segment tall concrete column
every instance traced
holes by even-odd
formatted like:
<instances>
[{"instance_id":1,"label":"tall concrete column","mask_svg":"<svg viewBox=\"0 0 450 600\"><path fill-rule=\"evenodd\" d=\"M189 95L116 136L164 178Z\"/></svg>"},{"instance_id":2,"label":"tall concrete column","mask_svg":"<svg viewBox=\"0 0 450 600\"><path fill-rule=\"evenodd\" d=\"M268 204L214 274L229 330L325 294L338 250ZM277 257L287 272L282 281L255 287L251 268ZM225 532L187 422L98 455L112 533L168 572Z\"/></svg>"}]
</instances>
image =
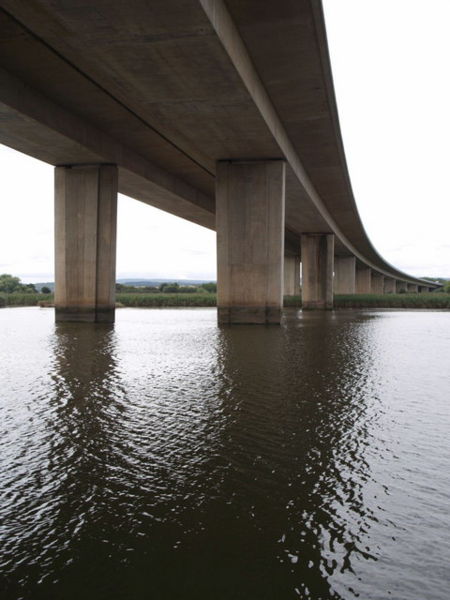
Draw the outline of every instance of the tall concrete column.
<instances>
[{"instance_id":1,"label":"tall concrete column","mask_svg":"<svg viewBox=\"0 0 450 600\"><path fill-rule=\"evenodd\" d=\"M300 295L300 257L298 256L288 255L284 257L284 296L296 296Z\"/></svg>"},{"instance_id":2,"label":"tall concrete column","mask_svg":"<svg viewBox=\"0 0 450 600\"><path fill-rule=\"evenodd\" d=\"M404 281L397 280L396 283L396 293L402 293L407 291L407 283Z\"/></svg>"},{"instance_id":3,"label":"tall concrete column","mask_svg":"<svg viewBox=\"0 0 450 600\"><path fill-rule=\"evenodd\" d=\"M418 293L418 285L414 284L409 284L408 282L407 287L407 291L410 293Z\"/></svg>"},{"instance_id":4,"label":"tall concrete column","mask_svg":"<svg viewBox=\"0 0 450 600\"><path fill-rule=\"evenodd\" d=\"M379 273L372 271L371 290L372 293L377 294L383 294L384 292L384 276Z\"/></svg>"},{"instance_id":5,"label":"tall concrete column","mask_svg":"<svg viewBox=\"0 0 450 600\"><path fill-rule=\"evenodd\" d=\"M301 234L301 241L302 281L302 309L333 309L333 282L334 260L334 234L314 234Z\"/></svg>"},{"instance_id":6,"label":"tall concrete column","mask_svg":"<svg viewBox=\"0 0 450 600\"><path fill-rule=\"evenodd\" d=\"M372 270L367 267L356 268L356 294L372 294L371 282L372 284Z\"/></svg>"},{"instance_id":7,"label":"tall concrete column","mask_svg":"<svg viewBox=\"0 0 450 600\"><path fill-rule=\"evenodd\" d=\"M386 277L384 279L384 292L385 294L396 293L396 280L392 278Z\"/></svg>"},{"instance_id":8,"label":"tall concrete column","mask_svg":"<svg viewBox=\"0 0 450 600\"><path fill-rule=\"evenodd\" d=\"M217 239L218 317L219 323L280 323L283 299L284 230L285 226L285 165L284 161L221 161L217 163L216 176L216 219Z\"/></svg>"},{"instance_id":9,"label":"tall concrete column","mask_svg":"<svg viewBox=\"0 0 450 600\"><path fill-rule=\"evenodd\" d=\"M355 274L356 266L356 257L344 257L334 256L334 271L335 275L334 280L334 294L355 294L356 278Z\"/></svg>"},{"instance_id":10,"label":"tall concrete column","mask_svg":"<svg viewBox=\"0 0 450 600\"><path fill-rule=\"evenodd\" d=\"M112 165L92 165L88 166L58 167L55 170L55 315L57 321L113 322L115 309L115 273L116 251L117 194L118 176L117 167Z\"/></svg>"}]
</instances>

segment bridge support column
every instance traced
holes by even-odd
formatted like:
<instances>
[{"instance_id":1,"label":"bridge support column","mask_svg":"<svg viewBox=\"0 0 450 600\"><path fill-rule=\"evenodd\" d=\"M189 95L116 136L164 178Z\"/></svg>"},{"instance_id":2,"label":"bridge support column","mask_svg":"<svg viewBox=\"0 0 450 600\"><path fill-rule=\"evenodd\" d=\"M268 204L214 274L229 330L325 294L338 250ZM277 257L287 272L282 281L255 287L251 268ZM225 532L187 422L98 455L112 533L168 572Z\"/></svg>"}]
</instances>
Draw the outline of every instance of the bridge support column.
<instances>
[{"instance_id":1,"label":"bridge support column","mask_svg":"<svg viewBox=\"0 0 450 600\"><path fill-rule=\"evenodd\" d=\"M396 293L403 293L407 291L407 283L404 281L397 280L396 283Z\"/></svg>"},{"instance_id":2,"label":"bridge support column","mask_svg":"<svg viewBox=\"0 0 450 600\"><path fill-rule=\"evenodd\" d=\"M407 287L407 291L410 293L418 293L418 285L414 284L409 284L408 282Z\"/></svg>"},{"instance_id":3,"label":"bridge support column","mask_svg":"<svg viewBox=\"0 0 450 600\"><path fill-rule=\"evenodd\" d=\"M329 310L333 308L333 282L334 260L334 234L302 234L301 239L302 283L302 309L313 309Z\"/></svg>"},{"instance_id":4,"label":"bridge support column","mask_svg":"<svg viewBox=\"0 0 450 600\"><path fill-rule=\"evenodd\" d=\"M217 163L216 176L216 211L218 282L218 323L280 323L283 300L283 280L285 207L285 162L274 161L221 161Z\"/></svg>"},{"instance_id":5,"label":"bridge support column","mask_svg":"<svg viewBox=\"0 0 450 600\"><path fill-rule=\"evenodd\" d=\"M356 294L372 294L372 289L371 285L372 283L372 270L367 267L356 268Z\"/></svg>"},{"instance_id":6,"label":"bridge support column","mask_svg":"<svg viewBox=\"0 0 450 600\"><path fill-rule=\"evenodd\" d=\"M115 310L115 271L116 249L117 194L118 176L117 167L110 165L92 165L88 166L58 167L55 170L55 316L58 321L113 322Z\"/></svg>"},{"instance_id":7,"label":"bridge support column","mask_svg":"<svg viewBox=\"0 0 450 600\"><path fill-rule=\"evenodd\" d=\"M396 291L396 280L392 278L386 277L384 279L384 293L386 294L395 293Z\"/></svg>"},{"instance_id":8,"label":"bridge support column","mask_svg":"<svg viewBox=\"0 0 450 600\"><path fill-rule=\"evenodd\" d=\"M372 293L377 294L383 294L384 292L384 276L379 273L372 271L371 290Z\"/></svg>"},{"instance_id":9,"label":"bridge support column","mask_svg":"<svg viewBox=\"0 0 450 600\"><path fill-rule=\"evenodd\" d=\"M300 258L297 256L293 256L289 255L284 257L284 296L296 296L300 295Z\"/></svg>"},{"instance_id":10,"label":"bridge support column","mask_svg":"<svg viewBox=\"0 0 450 600\"><path fill-rule=\"evenodd\" d=\"M334 294L354 294L356 287L355 279L356 261L355 257L344 257L334 256L334 271L335 275L334 280Z\"/></svg>"},{"instance_id":11,"label":"bridge support column","mask_svg":"<svg viewBox=\"0 0 450 600\"><path fill-rule=\"evenodd\" d=\"M420 294L421 293L426 293L430 292L430 288L429 288L426 286L419 286L418 290Z\"/></svg>"}]
</instances>

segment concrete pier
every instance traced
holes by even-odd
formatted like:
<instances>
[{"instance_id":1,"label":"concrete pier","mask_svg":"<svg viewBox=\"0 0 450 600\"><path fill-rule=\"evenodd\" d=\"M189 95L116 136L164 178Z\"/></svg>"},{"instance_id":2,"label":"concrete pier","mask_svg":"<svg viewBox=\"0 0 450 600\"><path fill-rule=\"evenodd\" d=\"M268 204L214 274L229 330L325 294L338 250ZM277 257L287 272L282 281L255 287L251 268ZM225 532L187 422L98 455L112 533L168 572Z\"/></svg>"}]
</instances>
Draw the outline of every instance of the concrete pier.
<instances>
[{"instance_id":1,"label":"concrete pier","mask_svg":"<svg viewBox=\"0 0 450 600\"><path fill-rule=\"evenodd\" d=\"M263 161L218 161L216 171L216 205L218 305L218 323L280 323L283 300L284 229L285 225L285 162L277 160Z\"/></svg>"},{"instance_id":2,"label":"concrete pier","mask_svg":"<svg viewBox=\"0 0 450 600\"><path fill-rule=\"evenodd\" d=\"M302 309L323 309L328 310L333 308L333 282L334 260L334 234L322 234L313 233L309 234L302 234L301 239L302 283Z\"/></svg>"},{"instance_id":3,"label":"concrete pier","mask_svg":"<svg viewBox=\"0 0 450 600\"><path fill-rule=\"evenodd\" d=\"M115 273L118 171L115 165L90 165L89 166L57 167L55 171L55 311L56 321L114 322L115 309Z\"/></svg>"},{"instance_id":4,"label":"concrete pier","mask_svg":"<svg viewBox=\"0 0 450 600\"><path fill-rule=\"evenodd\" d=\"M371 293L376 294L383 294L384 292L384 276L379 273L372 271L371 289Z\"/></svg>"},{"instance_id":5,"label":"concrete pier","mask_svg":"<svg viewBox=\"0 0 450 600\"><path fill-rule=\"evenodd\" d=\"M356 276L355 272L356 268L356 261L355 257L344 257L334 256L334 294L354 294L356 289Z\"/></svg>"},{"instance_id":6,"label":"concrete pier","mask_svg":"<svg viewBox=\"0 0 450 600\"><path fill-rule=\"evenodd\" d=\"M356 294L368 294L372 293L372 269L364 267L356 268Z\"/></svg>"},{"instance_id":7,"label":"concrete pier","mask_svg":"<svg viewBox=\"0 0 450 600\"><path fill-rule=\"evenodd\" d=\"M407 292L412 293L418 293L418 287L416 284L412 284L408 283L407 286Z\"/></svg>"},{"instance_id":8,"label":"concrete pier","mask_svg":"<svg viewBox=\"0 0 450 600\"><path fill-rule=\"evenodd\" d=\"M407 291L407 283L404 281L397 280L396 283L396 293L403 293Z\"/></svg>"},{"instance_id":9,"label":"concrete pier","mask_svg":"<svg viewBox=\"0 0 450 600\"><path fill-rule=\"evenodd\" d=\"M387 294L392 293L396 293L396 280L392 278L386 277L384 279L384 293Z\"/></svg>"},{"instance_id":10,"label":"concrete pier","mask_svg":"<svg viewBox=\"0 0 450 600\"><path fill-rule=\"evenodd\" d=\"M288 255L284 257L284 296L296 296L300 295L300 256Z\"/></svg>"}]
</instances>

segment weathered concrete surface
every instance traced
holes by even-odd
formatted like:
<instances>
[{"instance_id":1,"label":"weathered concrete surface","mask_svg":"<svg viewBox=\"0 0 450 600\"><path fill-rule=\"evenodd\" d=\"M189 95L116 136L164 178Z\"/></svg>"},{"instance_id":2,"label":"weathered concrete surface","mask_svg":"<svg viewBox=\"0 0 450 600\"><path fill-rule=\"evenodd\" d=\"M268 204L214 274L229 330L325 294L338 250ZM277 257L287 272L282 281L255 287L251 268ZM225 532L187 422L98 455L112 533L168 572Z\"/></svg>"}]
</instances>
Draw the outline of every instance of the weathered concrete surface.
<instances>
[{"instance_id":1,"label":"weathered concrete surface","mask_svg":"<svg viewBox=\"0 0 450 600\"><path fill-rule=\"evenodd\" d=\"M55 312L57 321L75 321L114 322L115 298L116 232L117 210L117 167L109 165L93 165L91 166L59 167L55 168Z\"/></svg>"},{"instance_id":2,"label":"weathered concrete surface","mask_svg":"<svg viewBox=\"0 0 450 600\"><path fill-rule=\"evenodd\" d=\"M407 292L412 293L418 293L418 286L415 284L409 284L408 282L407 287Z\"/></svg>"},{"instance_id":3,"label":"weathered concrete surface","mask_svg":"<svg viewBox=\"0 0 450 600\"><path fill-rule=\"evenodd\" d=\"M384 283L384 293L388 294L392 293L396 293L396 280L392 278L386 277L385 276Z\"/></svg>"},{"instance_id":4,"label":"weathered concrete surface","mask_svg":"<svg viewBox=\"0 0 450 600\"><path fill-rule=\"evenodd\" d=\"M300 295L300 257L293 255L286 255L284 258L284 296L296 296Z\"/></svg>"},{"instance_id":5,"label":"weathered concrete surface","mask_svg":"<svg viewBox=\"0 0 450 600\"><path fill-rule=\"evenodd\" d=\"M373 271L372 272L371 289L371 293L376 294L383 294L384 292L384 276L380 274Z\"/></svg>"},{"instance_id":6,"label":"weathered concrete surface","mask_svg":"<svg viewBox=\"0 0 450 600\"><path fill-rule=\"evenodd\" d=\"M396 283L396 293L402 293L407 291L407 282L397 280Z\"/></svg>"},{"instance_id":7,"label":"weathered concrete surface","mask_svg":"<svg viewBox=\"0 0 450 600\"><path fill-rule=\"evenodd\" d=\"M333 282L334 260L334 236L331 234L302 234L301 241L302 281L302 308L307 310L316 309L323 309L327 310L333 308Z\"/></svg>"},{"instance_id":8,"label":"weathered concrete surface","mask_svg":"<svg viewBox=\"0 0 450 600\"><path fill-rule=\"evenodd\" d=\"M370 268L360 267L356 269L356 294L372 294L372 271Z\"/></svg>"},{"instance_id":9,"label":"weathered concrete surface","mask_svg":"<svg viewBox=\"0 0 450 600\"><path fill-rule=\"evenodd\" d=\"M356 261L355 257L346 257L334 256L334 271L335 275L334 280L334 294L354 294L356 289L356 277L355 273L356 267Z\"/></svg>"},{"instance_id":10,"label":"weathered concrete surface","mask_svg":"<svg viewBox=\"0 0 450 600\"><path fill-rule=\"evenodd\" d=\"M216 182L217 276L218 288L217 293L218 317L219 323L280 323L283 295L285 170L284 161L257 161L237 162L225 161L218 164Z\"/></svg>"}]
</instances>

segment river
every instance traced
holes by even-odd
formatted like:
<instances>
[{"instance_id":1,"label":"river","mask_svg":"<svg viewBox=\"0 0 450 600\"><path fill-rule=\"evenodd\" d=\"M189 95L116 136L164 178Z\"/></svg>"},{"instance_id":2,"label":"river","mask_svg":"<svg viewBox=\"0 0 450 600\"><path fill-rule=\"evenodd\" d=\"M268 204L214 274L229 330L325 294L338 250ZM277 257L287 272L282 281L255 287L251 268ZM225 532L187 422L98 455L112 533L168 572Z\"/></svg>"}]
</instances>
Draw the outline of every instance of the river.
<instances>
[{"instance_id":1,"label":"river","mask_svg":"<svg viewBox=\"0 0 450 600\"><path fill-rule=\"evenodd\" d=\"M328 314L287 310L282 325L217 327L215 309L118 309L115 325L55 324L52 309L10 308L0 310L0 592L2 600L283 600L293 599L448 600L450 585L450 311L336 311Z\"/></svg>"}]
</instances>

